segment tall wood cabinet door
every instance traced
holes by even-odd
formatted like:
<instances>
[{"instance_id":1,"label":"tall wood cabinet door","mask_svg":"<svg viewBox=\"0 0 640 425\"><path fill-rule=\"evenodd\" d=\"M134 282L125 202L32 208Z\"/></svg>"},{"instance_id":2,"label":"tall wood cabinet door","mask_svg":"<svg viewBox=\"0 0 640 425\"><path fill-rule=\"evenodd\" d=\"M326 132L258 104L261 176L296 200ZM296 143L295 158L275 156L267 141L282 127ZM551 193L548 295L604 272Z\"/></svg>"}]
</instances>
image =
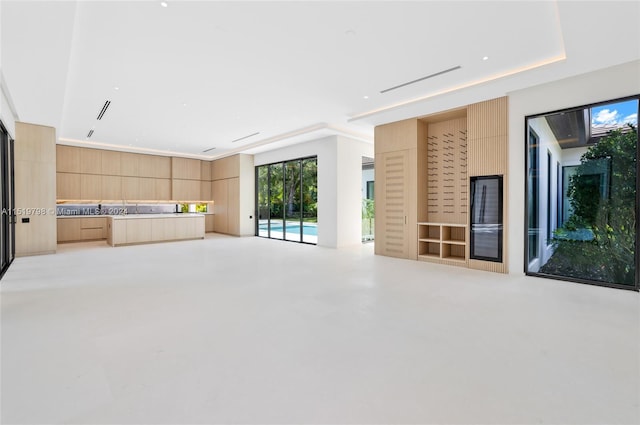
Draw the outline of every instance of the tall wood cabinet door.
<instances>
[{"instance_id":1,"label":"tall wood cabinet door","mask_svg":"<svg viewBox=\"0 0 640 425\"><path fill-rule=\"evenodd\" d=\"M409 239L412 232L409 232L409 210L410 200L409 196L410 182L409 155L411 151L406 150L394 152L376 154L375 183L375 215L376 219L375 226L376 241L375 248L376 254L402 258L412 258L409 251Z\"/></svg>"},{"instance_id":2,"label":"tall wood cabinet door","mask_svg":"<svg viewBox=\"0 0 640 425\"><path fill-rule=\"evenodd\" d=\"M227 180L217 180L212 182L212 192L214 204L214 232L224 233L228 233L228 218L227 209L228 185Z\"/></svg>"},{"instance_id":3,"label":"tall wood cabinet door","mask_svg":"<svg viewBox=\"0 0 640 425\"><path fill-rule=\"evenodd\" d=\"M239 177L227 179L227 210L228 234L240 236L240 207L239 203L240 197L240 192Z\"/></svg>"}]
</instances>

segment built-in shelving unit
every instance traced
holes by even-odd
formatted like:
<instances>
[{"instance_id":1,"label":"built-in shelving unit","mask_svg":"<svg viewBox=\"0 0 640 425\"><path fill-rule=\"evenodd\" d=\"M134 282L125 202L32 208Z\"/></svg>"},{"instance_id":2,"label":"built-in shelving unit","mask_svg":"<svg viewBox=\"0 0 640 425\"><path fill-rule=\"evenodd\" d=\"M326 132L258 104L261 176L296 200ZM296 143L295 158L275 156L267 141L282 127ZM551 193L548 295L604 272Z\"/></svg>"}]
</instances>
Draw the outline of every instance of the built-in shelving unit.
<instances>
[{"instance_id":1,"label":"built-in shelving unit","mask_svg":"<svg viewBox=\"0 0 640 425\"><path fill-rule=\"evenodd\" d=\"M467 225L443 223L422 222L418 224L418 259L424 261L431 261L442 262L443 259L447 262L458 262L462 265L466 265L468 255L467 242Z\"/></svg>"}]
</instances>

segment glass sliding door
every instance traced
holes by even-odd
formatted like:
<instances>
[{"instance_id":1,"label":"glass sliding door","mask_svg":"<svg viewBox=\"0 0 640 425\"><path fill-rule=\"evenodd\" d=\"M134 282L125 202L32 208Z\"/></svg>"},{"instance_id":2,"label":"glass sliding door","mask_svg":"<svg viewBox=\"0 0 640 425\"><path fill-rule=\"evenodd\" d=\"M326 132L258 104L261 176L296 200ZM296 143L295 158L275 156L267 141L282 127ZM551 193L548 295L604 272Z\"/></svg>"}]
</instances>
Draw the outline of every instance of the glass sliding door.
<instances>
[{"instance_id":1,"label":"glass sliding door","mask_svg":"<svg viewBox=\"0 0 640 425\"><path fill-rule=\"evenodd\" d=\"M284 239L284 230L283 226L284 222L283 196L284 184L284 164L281 163L269 165L269 214L270 218L269 223L269 237L276 239Z\"/></svg>"},{"instance_id":2,"label":"glass sliding door","mask_svg":"<svg viewBox=\"0 0 640 425\"><path fill-rule=\"evenodd\" d=\"M317 180L317 157L302 160L301 194L302 204L302 208L303 242L317 244L317 227L318 223L317 210L317 197L318 193Z\"/></svg>"},{"instance_id":3,"label":"glass sliding door","mask_svg":"<svg viewBox=\"0 0 640 425\"><path fill-rule=\"evenodd\" d=\"M627 289L638 289L637 218L639 201L637 186L638 176L638 142L637 119L640 97L633 97L534 116L526 117L527 135L528 169L526 199L527 246L525 272L531 275ZM551 216L556 210L559 214L556 220Z\"/></svg>"},{"instance_id":4,"label":"glass sliding door","mask_svg":"<svg viewBox=\"0 0 640 425\"><path fill-rule=\"evenodd\" d=\"M285 222L284 231L285 239L290 241L301 242L302 227L301 212L301 174L301 160L289 161L285 163L285 203L284 210Z\"/></svg>"},{"instance_id":5,"label":"glass sliding door","mask_svg":"<svg viewBox=\"0 0 640 425\"><path fill-rule=\"evenodd\" d=\"M256 167L256 174L257 218L258 216L257 225L257 236L269 237L269 219L270 215L269 202L269 166Z\"/></svg>"},{"instance_id":6,"label":"glass sliding door","mask_svg":"<svg viewBox=\"0 0 640 425\"><path fill-rule=\"evenodd\" d=\"M1 214L0 219L0 277L5 273L15 256L15 222L14 207L15 203L14 186L14 156L13 152L14 144L8 133L0 121L0 186L1 190L0 199Z\"/></svg>"},{"instance_id":7,"label":"glass sliding door","mask_svg":"<svg viewBox=\"0 0 640 425\"><path fill-rule=\"evenodd\" d=\"M258 218L256 235L259 236L296 242L317 244L317 159L314 157L298 159L256 167L256 206Z\"/></svg>"}]
</instances>

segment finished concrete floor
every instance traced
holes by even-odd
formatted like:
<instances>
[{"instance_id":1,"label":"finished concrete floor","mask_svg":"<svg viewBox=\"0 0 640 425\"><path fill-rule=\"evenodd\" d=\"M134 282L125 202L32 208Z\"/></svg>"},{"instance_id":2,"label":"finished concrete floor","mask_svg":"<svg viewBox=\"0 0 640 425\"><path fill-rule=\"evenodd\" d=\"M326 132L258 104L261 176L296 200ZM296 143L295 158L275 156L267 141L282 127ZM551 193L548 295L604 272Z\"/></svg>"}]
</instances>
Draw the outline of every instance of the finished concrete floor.
<instances>
[{"instance_id":1,"label":"finished concrete floor","mask_svg":"<svg viewBox=\"0 0 640 425\"><path fill-rule=\"evenodd\" d=\"M56 424L329 423L640 424L640 314L638 293L515 275L511 276L374 256L372 245L337 250L256 238L237 238L208 235L206 240L115 248L102 243L61 244L57 255L17 259L0 283L1 307L1 424L37 423Z\"/></svg>"}]
</instances>

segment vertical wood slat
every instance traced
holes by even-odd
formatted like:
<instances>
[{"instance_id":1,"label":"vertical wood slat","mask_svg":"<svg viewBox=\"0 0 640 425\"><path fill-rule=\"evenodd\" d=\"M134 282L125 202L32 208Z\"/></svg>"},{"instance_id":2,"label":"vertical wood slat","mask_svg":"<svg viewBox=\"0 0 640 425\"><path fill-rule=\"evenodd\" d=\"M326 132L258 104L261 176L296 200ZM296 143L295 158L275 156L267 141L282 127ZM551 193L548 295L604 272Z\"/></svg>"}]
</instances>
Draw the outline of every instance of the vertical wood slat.
<instances>
[{"instance_id":1,"label":"vertical wood slat","mask_svg":"<svg viewBox=\"0 0 640 425\"><path fill-rule=\"evenodd\" d=\"M508 201L506 194L508 193L508 112L507 97L504 97L469 105L467 109L468 131L468 170L469 176L498 175L503 175L503 263L491 262L469 259L469 267L475 269L503 273L507 273L507 239L508 225L507 221Z\"/></svg>"}]
</instances>

